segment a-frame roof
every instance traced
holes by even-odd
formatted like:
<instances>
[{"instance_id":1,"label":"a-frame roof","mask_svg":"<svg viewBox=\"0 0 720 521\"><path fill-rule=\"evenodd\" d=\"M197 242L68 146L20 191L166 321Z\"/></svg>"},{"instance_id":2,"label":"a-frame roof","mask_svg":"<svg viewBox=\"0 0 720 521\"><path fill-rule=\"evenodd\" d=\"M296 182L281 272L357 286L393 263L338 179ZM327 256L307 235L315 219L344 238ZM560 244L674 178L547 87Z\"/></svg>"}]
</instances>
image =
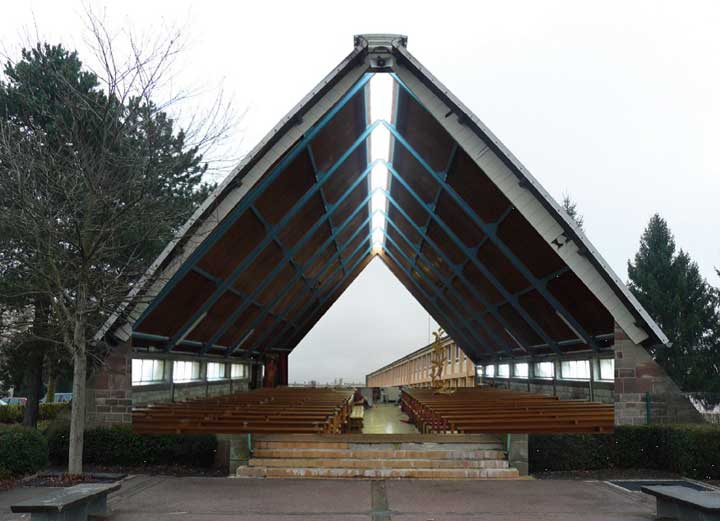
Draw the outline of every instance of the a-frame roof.
<instances>
[{"instance_id":1,"label":"a-frame roof","mask_svg":"<svg viewBox=\"0 0 720 521\"><path fill-rule=\"evenodd\" d=\"M575 224L499 140L406 50L407 38L396 35L356 35L354 50L265 137L205 202L155 262L127 302L99 333L166 351L239 357L275 350L292 350L373 258L377 255L473 360L609 349L616 322L634 342L649 345L668 342L665 336ZM370 79L375 73L392 76L392 116L389 121L370 121ZM371 160L371 138L379 127L388 131L391 145L388 160ZM387 181L380 189L371 184L372 173L378 166L387 172ZM372 234L378 221L384 226L380 247ZM382 194L382 207L378 209L372 197Z\"/></svg>"}]
</instances>

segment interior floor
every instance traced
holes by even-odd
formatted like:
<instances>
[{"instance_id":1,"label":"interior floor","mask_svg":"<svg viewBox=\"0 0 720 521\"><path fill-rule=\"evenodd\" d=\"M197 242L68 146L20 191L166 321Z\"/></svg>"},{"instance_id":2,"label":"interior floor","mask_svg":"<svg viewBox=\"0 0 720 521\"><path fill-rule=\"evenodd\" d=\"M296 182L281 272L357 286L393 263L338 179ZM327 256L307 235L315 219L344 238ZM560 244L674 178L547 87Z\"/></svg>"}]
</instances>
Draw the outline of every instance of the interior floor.
<instances>
[{"instance_id":1,"label":"interior floor","mask_svg":"<svg viewBox=\"0 0 720 521\"><path fill-rule=\"evenodd\" d=\"M402 412L399 405L384 403L376 403L374 406L365 410L364 416L362 433L367 434L410 434L419 432L414 425L408 422L408 416Z\"/></svg>"}]
</instances>

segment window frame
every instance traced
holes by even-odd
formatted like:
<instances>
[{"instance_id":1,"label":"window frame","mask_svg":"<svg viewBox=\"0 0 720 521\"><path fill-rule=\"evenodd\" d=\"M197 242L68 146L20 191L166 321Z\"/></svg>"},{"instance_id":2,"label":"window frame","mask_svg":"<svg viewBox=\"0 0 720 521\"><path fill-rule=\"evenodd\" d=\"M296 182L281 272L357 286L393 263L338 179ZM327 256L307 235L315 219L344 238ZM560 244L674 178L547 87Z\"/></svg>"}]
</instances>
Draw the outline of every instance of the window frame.
<instances>
[{"instance_id":1,"label":"window frame","mask_svg":"<svg viewBox=\"0 0 720 521\"><path fill-rule=\"evenodd\" d=\"M206 380L210 382L221 381L227 379L227 364L223 362L209 361L206 364ZM219 366L222 370L222 376L210 376L210 370L211 366L216 367L214 366Z\"/></svg>"},{"instance_id":2,"label":"window frame","mask_svg":"<svg viewBox=\"0 0 720 521\"><path fill-rule=\"evenodd\" d=\"M575 360L564 360L560 361L560 378L558 378L562 380L575 381L589 381L592 375L590 365L590 359L577 359ZM578 364L583 363L587 369L587 377L570 376L566 376L564 366L566 364Z\"/></svg>"},{"instance_id":3,"label":"window frame","mask_svg":"<svg viewBox=\"0 0 720 521\"><path fill-rule=\"evenodd\" d=\"M180 360L173 360L173 375L172 382L175 384L189 383L203 381L203 376L201 372L200 361ZM178 372L177 370L179 364L190 364L190 367L193 368L197 367L197 376L193 377L193 373L196 372L191 369L191 374L189 379L178 379L177 376Z\"/></svg>"},{"instance_id":4,"label":"window frame","mask_svg":"<svg viewBox=\"0 0 720 521\"><path fill-rule=\"evenodd\" d=\"M556 377L555 364L553 361L542 361L540 362L535 362L533 369L534 371L533 377L537 379L548 380L552 380ZM551 373L549 376L545 375L540 375L537 367L544 364L548 364L551 369Z\"/></svg>"},{"instance_id":5,"label":"window frame","mask_svg":"<svg viewBox=\"0 0 720 521\"><path fill-rule=\"evenodd\" d=\"M140 386L155 385L163 383L166 381L166 369L165 360L160 359L140 358L133 358L131 364L131 386ZM160 379L144 380L143 377L143 366L148 363L152 363L153 368L150 372L156 377L157 366L159 366L160 374ZM139 365L139 371L140 378L136 380L135 377L137 365Z\"/></svg>"},{"instance_id":6,"label":"window frame","mask_svg":"<svg viewBox=\"0 0 720 521\"><path fill-rule=\"evenodd\" d=\"M528 362L518 362L512 364L512 374L513 378L516 378L525 380L529 379L529 371L530 367ZM525 375L518 374L518 366L524 366L525 370Z\"/></svg>"}]
</instances>

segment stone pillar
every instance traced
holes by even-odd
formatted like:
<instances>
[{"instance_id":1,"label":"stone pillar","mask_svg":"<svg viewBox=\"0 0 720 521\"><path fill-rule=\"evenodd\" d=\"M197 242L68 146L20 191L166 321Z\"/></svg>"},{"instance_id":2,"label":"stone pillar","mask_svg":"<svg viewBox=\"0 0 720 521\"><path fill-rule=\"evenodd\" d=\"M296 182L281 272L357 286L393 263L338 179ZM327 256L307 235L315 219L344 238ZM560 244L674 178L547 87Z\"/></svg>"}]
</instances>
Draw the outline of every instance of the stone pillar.
<instances>
[{"instance_id":1,"label":"stone pillar","mask_svg":"<svg viewBox=\"0 0 720 521\"><path fill-rule=\"evenodd\" d=\"M678 387L661 367L653 359L644 347L636 344L628 338L624 331L616 324L615 329L615 425L625 425L655 423L699 423L703 421L702 416L682 393Z\"/></svg>"},{"instance_id":2,"label":"stone pillar","mask_svg":"<svg viewBox=\"0 0 720 521\"><path fill-rule=\"evenodd\" d=\"M508 462L510 467L516 468L521 476L526 476L529 472L529 459L528 438L528 434L508 434L507 436L506 445L508 457Z\"/></svg>"},{"instance_id":3,"label":"stone pillar","mask_svg":"<svg viewBox=\"0 0 720 521\"><path fill-rule=\"evenodd\" d=\"M102 364L88 380L87 385L86 428L132 423L132 358L131 354L132 350L131 340L112 348Z\"/></svg>"}]
</instances>

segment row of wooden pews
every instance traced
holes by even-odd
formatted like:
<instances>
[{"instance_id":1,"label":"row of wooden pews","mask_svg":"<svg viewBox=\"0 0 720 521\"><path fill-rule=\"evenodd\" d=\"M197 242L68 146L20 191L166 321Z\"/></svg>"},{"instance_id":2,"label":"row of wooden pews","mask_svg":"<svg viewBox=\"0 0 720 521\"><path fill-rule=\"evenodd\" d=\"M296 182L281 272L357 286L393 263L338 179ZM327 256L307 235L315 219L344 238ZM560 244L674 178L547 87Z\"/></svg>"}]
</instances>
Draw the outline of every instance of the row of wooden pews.
<instances>
[{"instance_id":1,"label":"row of wooden pews","mask_svg":"<svg viewBox=\"0 0 720 521\"><path fill-rule=\"evenodd\" d=\"M411 388L402 391L401 408L422 433L588 433L612 432L614 425L614 405L585 401L561 400L556 397L494 388L459 388L452 394L434 394L431 389Z\"/></svg>"},{"instance_id":2,"label":"row of wooden pews","mask_svg":"<svg viewBox=\"0 0 720 521\"><path fill-rule=\"evenodd\" d=\"M228 434L251 433L339 433L346 430L352 408L352 390L338 389L280 387L260 389L228 395L170 403L155 403L133 408L133 430L139 433L150 434L173 433L207 433Z\"/></svg>"}]
</instances>

